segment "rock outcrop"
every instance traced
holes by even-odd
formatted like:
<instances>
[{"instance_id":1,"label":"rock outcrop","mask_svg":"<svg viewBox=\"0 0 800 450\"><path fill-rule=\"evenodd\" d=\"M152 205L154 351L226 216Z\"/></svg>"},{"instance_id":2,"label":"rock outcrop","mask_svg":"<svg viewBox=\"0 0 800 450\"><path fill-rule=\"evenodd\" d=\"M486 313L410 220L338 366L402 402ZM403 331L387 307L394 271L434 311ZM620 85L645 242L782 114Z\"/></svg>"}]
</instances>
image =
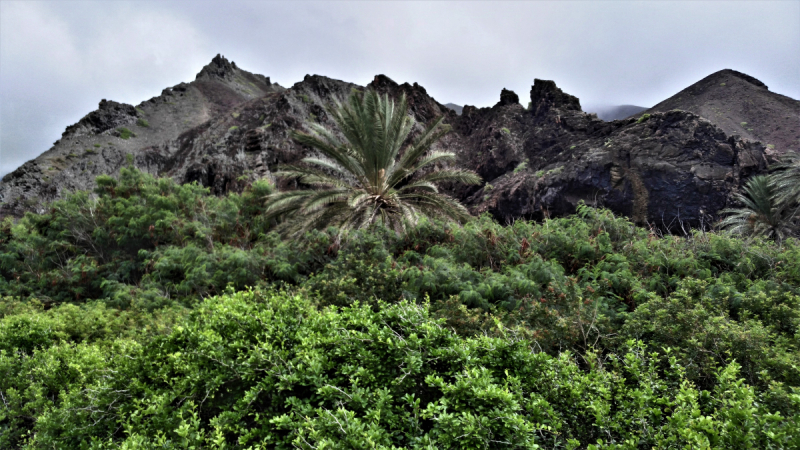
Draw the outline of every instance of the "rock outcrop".
<instances>
[{"instance_id":1,"label":"rock outcrop","mask_svg":"<svg viewBox=\"0 0 800 450\"><path fill-rule=\"evenodd\" d=\"M104 99L100 101L98 109L88 114L77 123L67 127L61 138L67 138L99 134L109 130L133 124L137 121L137 113L135 108L131 105L110 101Z\"/></svg>"},{"instance_id":2,"label":"rock outcrop","mask_svg":"<svg viewBox=\"0 0 800 450\"><path fill-rule=\"evenodd\" d=\"M731 136L704 118L685 111L652 114L646 118L607 122L580 110L578 99L562 92L552 81L535 80L531 93L531 110L525 110L519 105L506 105L502 100L492 108L477 109L466 107L457 128L461 137L460 164L477 170L488 184L474 192L460 192L476 213L489 212L503 222L522 217L536 219L573 213L579 202L607 207L642 224L648 223L669 230L704 225L716 219L717 212L729 204L730 196L750 174L766 169L763 145Z\"/></svg>"}]
</instances>

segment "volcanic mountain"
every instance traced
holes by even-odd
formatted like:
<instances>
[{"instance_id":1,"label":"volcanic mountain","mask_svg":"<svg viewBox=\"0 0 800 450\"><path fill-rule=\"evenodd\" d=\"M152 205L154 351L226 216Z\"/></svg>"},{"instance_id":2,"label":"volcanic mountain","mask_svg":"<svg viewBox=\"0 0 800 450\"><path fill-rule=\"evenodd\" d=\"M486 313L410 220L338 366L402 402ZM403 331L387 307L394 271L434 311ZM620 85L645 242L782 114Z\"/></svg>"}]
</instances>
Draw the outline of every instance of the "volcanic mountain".
<instances>
[{"instance_id":1,"label":"volcanic mountain","mask_svg":"<svg viewBox=\"0 0 800 450\"><path fill-rule=\"evenodd\" d=\"M577 98L561 91L553 81L535 79L530 92L530 108L523 108L516 93L502 89L498 103L489 109L465 105L460 115L431 97L421 85L408 83L400 84L381 74L365 87L312 74L287 89L272 83L268 77L248 73L219 55L191 81L164 90L161 95L134 106L104 100L96 110L68 128L51 149L4 177L0 185L0 216L18 216L26 211L42 211L45 203L75 189L92 189L97 174L113 174L126 164L182 182L196 182L219 194L240 190L256 179L269 178L280 164L295 163L313 152L290 139L290 131L301 130L310 120L332 127L325 107L335 100L345 100L352 90L373 89L396 98L405 94L418 131L442 114L454 130L439 142L439 148L457 154L457 165L477 171L485 181L481 186L446 186L447 191L464 201L474 213L488 212L501 221L549 217L572 213L580 202L607 207L640 223L648 223L667 229L704 225L716 218L716 212L730 204L731 196L748 176L766 170L765 145L730 134L713 122L691 111L651 111L648 116L607 122L583 111ZM277 179L279 189L292 189L296 182Z\"/></svg>"},{"instance_id":2,"label":"volcanic mountain","mask_svg":"<svg viewBox=\"0 0 800 450\"><path fill-rule=\"evenodd\" d=\"M762 142L767 148L768 154L782 154L787 151L800 149L800 101L770 91L764 83L748 75L730 69L726 69L714 73L636 116L674 110L688 111L704 117L718 126L729 135L737 135L747 139Z\"/></svg>"}]
</instances>

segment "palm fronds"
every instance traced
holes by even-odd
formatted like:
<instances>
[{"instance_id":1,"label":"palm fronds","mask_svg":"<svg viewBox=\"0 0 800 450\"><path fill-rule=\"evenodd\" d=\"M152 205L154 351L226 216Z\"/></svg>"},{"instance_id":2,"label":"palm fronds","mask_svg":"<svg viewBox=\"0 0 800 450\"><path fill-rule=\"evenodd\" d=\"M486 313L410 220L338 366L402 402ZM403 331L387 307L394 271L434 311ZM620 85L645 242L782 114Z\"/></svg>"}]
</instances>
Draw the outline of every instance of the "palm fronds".
<instances>
[{"instance_id":1,"label":"palm fronds","mask_svg":"<svg viewBox=\"0 0 800 450\"><path fill-rule=\"evenodd\" d=\"M772 168L776 170L771 177L777 193L777 201L786 208L792 219L800 216L800 153L796 152L791 152L784 155L778 164Z\"/></svg>"},{"instance_id":2,"label":"palm fronds","mask_svg":"<svg viewBox=\"0 0 800 450\"><path fill-rule=\"evenodd\" d=\"M317 124L308 124L309 133L295 132L291 134L295 141L316 149L322 156L303 159L304 165L286 167L275 175L296 178L310 189L274 193L267 197L266 210L268 216L282 219L279 228L286 234L299 235L311 229L335 225L342 231L353 228L363 228L379 222L400 233L424 216L460 220L470 217L466 208L450 196L440 193L436 185L440 182L479 183L480 179L475 172L459 169L443 169L438 164L456 159L453 153L431 151L431 147L451 129L438 117L410 144L404 147L415 123L407 111L407 103L404 94L397 103L370 90L364 93L354 92L345 104L336 104L328 108L328 113L345 139L340 139L332 131Z\"/></svg>"},{"instance_id":3,"label":"palm fronds","mask_svg":"<svg viewBox=\"0 0 800 450\"><path fill-rule=\"evenodd\" d=\"M788 208L780 200L781 195L776 185L771 177L766 175L759 175L751 178L744 187L744 194L736 193L736 200L743 205L742 207L725 209L720 213L727 215L720 223L720 227L744 236L763 236L780 242L792 234L792 218Z\"/></svg>"}]
</instances>

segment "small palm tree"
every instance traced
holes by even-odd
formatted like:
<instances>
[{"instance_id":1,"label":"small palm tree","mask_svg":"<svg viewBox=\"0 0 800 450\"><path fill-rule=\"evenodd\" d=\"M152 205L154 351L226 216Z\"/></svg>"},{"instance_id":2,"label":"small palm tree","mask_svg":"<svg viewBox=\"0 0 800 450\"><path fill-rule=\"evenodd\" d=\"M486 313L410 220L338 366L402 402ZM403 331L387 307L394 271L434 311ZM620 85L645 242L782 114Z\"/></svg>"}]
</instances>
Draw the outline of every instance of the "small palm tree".
<instances>
[{"instance_id":1,"label":"small palm tree","mask_svg":"<svg viewBox=\"0 0 800 450\"><path fill-rule=\"evenodd\" d=\"M312 188L274 193L267 197L266 212L271 217L280 217L284 220L279 227L296 235L311 229L335 225L343 231L379 223L401 233L408 224L415 224L422 216L463 220L470 216L466 208L453 198L440 192L435 184L441 182L480 183L480 177L472 171L440 167L440 163L454 160L454 153L428 150L451 129L442 123L443 117L437 119L417 138L404 148L415 121L408 115L405 94L397 103L370 90L364 93L353 92L347 103L331 106L327 110L343 136L343 141L330 130L316 123L307 124L312 134L295 132L291 135L297 142L316 149L323 156L303 158L304 165L288 166L275 175L294 177Z\"/></svg>"},{"instance_id":2,"label":"small palm tree","mask_svg":"<svg viewBox=\"0 0 800 450\"><path fill-rule=\"evenodd\" d=\"M778 164L773 167L776 171L771 177L777 193L779 193L777 197L778 202L787 210L791 220L796 217L800 217L800 153L795 152L791 152L784 155Z\"/></svg>"},{"instance_id":3,"label":"small palm tree","mask_svg":"<svg viewBox=\"0 0 800 450\"><path fill-rule=\"evenodd\" d=\"M771 177L764 175L759 175L751 178L744 188L744 196L740 193L736 194L736 198L744 207L724 209L721 213L729 215L720 222L720 227L745 236L762 236L773 239L780 243L784 239L792 234L792 217L779 201L778 191Z\"/></svg>"}]
</instances>

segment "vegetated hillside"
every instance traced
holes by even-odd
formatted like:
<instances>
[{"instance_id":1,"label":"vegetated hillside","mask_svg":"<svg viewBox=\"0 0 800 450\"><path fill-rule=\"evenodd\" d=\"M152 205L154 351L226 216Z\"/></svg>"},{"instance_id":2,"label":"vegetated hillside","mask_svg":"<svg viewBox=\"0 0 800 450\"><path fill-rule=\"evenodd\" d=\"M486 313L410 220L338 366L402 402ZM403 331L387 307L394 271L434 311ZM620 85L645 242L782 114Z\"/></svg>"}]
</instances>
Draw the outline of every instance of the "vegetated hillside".
<instances>
[{"instance_id":1,"label":"vegetated hillside","mask_svg":"<svg viewBox=\"0 0 800 450\"><path fill-rule=\"evenodd\" d=\"M617 105L615 106L603 106L591 108L591 112L596 113L599 118L605 121L611 121L624 119L630 117L648 109L649 108L632 105Z\"/></svg>"},{"instance_id":2,"label":"vegetated hillside","mask_svg":"<svg viewBox=\"0 0 800 450\"><path fill-rule=\"evenodd\" d=\"M572 214L580 202L610 208L613 212L668 230L704 226L716 220L720 210L731 205L733 195L750 175L765 171L768 164L763 144L733 136L695 113L680 111L653 113L643 118L606 122L581 110L579 99L561 91L553 81L535 80L530 93L530 108L523 108L516 93L503 89L498 103L489 109L464 106L461 116L429 96L421 85L405 83L401 85L380 74L367 87L395 96L406 94L417 131L442 114L454 130L438 144L440 149L457 153L459 166L477 171L486 183L479 187L447 186L448 191L466 203L473 213L488 212L501 221ZM311 120L330 127L325 107L361 86L311 74L287 90L270 83L267 78L251 75L219 56L198 75L196 82L178 86L136 108L110 102L65 132L65 137L49 151L4 178L0 185L0 215L20 216L24 210L42 210L43 201L59 197L65 188L92 188L94 175L114 172L125 163L125 153L132 153L134 165L151 173L168 176L181 183L195 181L218 194L241 191L244 186L262 178L272 179L272 174L281 164L297 162L312 152L292 141L289 134ZM293 188L295 181L282 179L280 189ZM98 121L102 126L87 126Z\"/></svg>"},{"instance_id":3,"label":"vegetated hillside","mask_svg":"<svg viewBox=\"0 0 800 450\"><path fill-rule=\"evenodd\" d=\"M768 153L783 154L791 150L800 150L800 101L770 91L764 83L748 75L729 69L725 69L714 73L642 113L664 112L677 109L692 112L706 118L730 135L738 135L747 139L761 141L768 149Z\"/></svg>"},{"instance_id":4,"label":"vegetated hillside","mask_svg":"<svg viewBox=\"0 0 800 450\"><path fill-rule=\"evenodd\" d=\"M577 215L537 223L521 220L504 227L485 215L462 225L425 221L402 236L379 227L338 236L336 228L309 233L304 241L280 239L261 215L261 199L275 188L263 179L237 193L215 196L207 189L123 167L118 178L99 176L94 200L83 191L46 207L46 213L0 222L0 389L3 400L0 430L0 448L112 448L147 448L194 445L199 448L306 448L330 447L493 448L498 440L529 448L798 448L800 440L800 242L789 238L783 245L699 231L685 237L661 236L604 210L581 206Z\"/></svg>"}]
</instances>

